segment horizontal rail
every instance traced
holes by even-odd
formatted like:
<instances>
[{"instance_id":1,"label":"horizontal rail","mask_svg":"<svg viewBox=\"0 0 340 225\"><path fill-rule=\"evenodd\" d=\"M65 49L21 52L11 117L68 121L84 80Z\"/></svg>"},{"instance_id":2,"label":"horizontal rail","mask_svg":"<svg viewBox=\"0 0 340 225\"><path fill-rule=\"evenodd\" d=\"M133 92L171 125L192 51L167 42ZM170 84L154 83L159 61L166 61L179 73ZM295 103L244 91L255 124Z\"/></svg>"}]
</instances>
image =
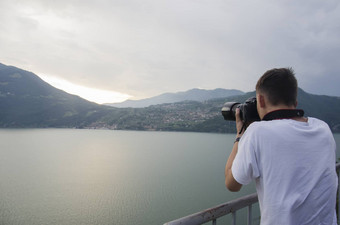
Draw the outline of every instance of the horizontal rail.
<instances>
[{"instance_id":1,"label":"horizontal rail","mask_svg":"<svg viewBox=\"0 0 340 225\"><path fill-rule=\"evenodd\" d=\"M246 207L255 203L258 202L258 198L256 193L254 193L249 195L230 201L212 208L184 217L164 224L165 225L196 225L205 223L211 221L228 214L231 213L235 212L240 209Z\"/></svg>"},{"instance_id":2,"label":"horizontal rail","mask_svg":"<svg viewBox=\"0 0 340 225\"><path fill-rule=\"evenodd\" d=\"M230 201L212 208L207 209L203 211L187 216L172 221L164 224L165 225L197 225L205 223L211 221L216 225L216 219L231 213L233 214L233 222L236 222L235 216L235 212L240 209L247 207L249 212L248 215L248 224L251 224L251 205L259 201L256 193L254 193L249 195ZM340 208L338 204L340 201L340 189L338 184L338 202L337 200L338 217L340 214ZM336 170L339 176L340 168L340 163L336 163ZM339 181L340 183L340 178Z\"/></svg>"}]
</instances>

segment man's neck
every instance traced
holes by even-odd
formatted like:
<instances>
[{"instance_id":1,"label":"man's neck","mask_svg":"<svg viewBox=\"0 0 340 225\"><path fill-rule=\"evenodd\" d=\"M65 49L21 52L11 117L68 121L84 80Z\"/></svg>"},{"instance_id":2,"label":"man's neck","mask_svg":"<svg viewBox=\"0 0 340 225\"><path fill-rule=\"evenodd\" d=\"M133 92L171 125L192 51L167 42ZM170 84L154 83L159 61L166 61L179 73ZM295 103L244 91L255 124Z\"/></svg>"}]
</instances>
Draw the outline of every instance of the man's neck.
<instances>
[{"instance_id":1,"label":"man's neck","mask_svg":"<svg viewBox=\"0 0 340 225\"><path fill-rule=\"evenodd\" d=\"M267 105L266 109L265 110L265 114L275 111L280 110L286 110L293 109L297 108L293 106L289 106L282 104L280 105L274 105L276 106L271 105Z\"/></svg>"}]
</instances>

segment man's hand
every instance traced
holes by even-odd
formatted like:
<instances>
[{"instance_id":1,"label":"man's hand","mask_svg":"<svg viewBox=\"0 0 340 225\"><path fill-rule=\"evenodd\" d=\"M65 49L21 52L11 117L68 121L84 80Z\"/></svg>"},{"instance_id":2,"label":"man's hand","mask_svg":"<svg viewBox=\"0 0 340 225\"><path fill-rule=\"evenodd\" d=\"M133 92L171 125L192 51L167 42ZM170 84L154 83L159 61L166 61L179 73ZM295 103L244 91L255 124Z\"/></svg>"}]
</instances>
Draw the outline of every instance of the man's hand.
<instances>
[{"instance_id":1,"label":"man's hand","mask_svg":"<svg viewBox=\"0 0 340 225\"><path fill-rule=\"evenodd\" d=\"M241 109L237 108L235 113L236 123L237 137L241 137L243 134L245 130L244 124L240 117L240 110Z\"/></svg>"}]
</instances>

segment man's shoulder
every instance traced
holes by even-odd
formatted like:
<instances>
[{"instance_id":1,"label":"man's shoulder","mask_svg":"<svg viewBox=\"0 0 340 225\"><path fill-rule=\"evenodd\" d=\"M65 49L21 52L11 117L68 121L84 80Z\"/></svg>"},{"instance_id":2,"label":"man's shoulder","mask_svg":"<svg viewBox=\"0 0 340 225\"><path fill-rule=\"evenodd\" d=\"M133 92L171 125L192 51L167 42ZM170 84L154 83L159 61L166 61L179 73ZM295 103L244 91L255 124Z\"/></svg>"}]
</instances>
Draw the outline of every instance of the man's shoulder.
<instances>
[{"instance_id":1,"label":"man's shoulder","mask_svg":"<svg viewBox=\"0 0 340 225\"><path fill-rule=\"evenodd\" d=\"M327 123L320 119L313 117L308 117L308 121L306 122L311 123L316 123L323 124L327 124Z\"/></svg>"},{"instance_id":2,"label":"man's shoulder","mask_svg":"<svg viewBox=\"0 0 340 225\"><path fill-rule=\"evenodd\" d=\"M313 130L317 129L321 132L330 131L330 128L328 124L324 121L320 119L312 117L308 117L308 118L307 122L295 121L296 120L287 119L281 120L261 121L257 121L250 124L246 131L248 131L248 133L253 133L259 135L259 134L263 134L267 135L269 132L269 134L274 133L280 129L280 131L284 130L288 131L291 130L295 130L297 126L304 129L300 129L306 131L311 129Z\"/></svg>"},{"instance_id":3,"label":"man's shoulder","mask_svg":"<svg viewBox=\"0 0 340 225\"><path fill-rule=\"evenodd\" d=\"M328 130L329 129L330 129L329 125L324 121L320 119L312 117L308 117L308 123L310 126L314 126L323 127L323 128Z\"/></svg>"}]
</instances>

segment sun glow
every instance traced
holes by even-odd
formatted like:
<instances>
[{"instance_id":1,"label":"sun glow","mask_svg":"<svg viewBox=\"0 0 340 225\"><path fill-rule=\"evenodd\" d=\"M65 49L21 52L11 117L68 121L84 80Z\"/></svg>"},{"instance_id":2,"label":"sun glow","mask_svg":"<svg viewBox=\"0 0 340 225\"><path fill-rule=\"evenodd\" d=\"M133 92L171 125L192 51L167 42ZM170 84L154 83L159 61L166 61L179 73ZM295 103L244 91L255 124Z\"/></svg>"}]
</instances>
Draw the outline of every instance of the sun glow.
<instances>
[{"instance_id":1,"label":"sun glow","mask_svg":"<svg viewBox=\"0 0 340 225\"><path fill-rule=\"evenodd\" d=\"M118 92L104 90L92 88L87 87L75 84L68 81L51 76L40 76L42 79L51 85L68 93L76 95L81 97L89 101L94 102L99 104L108 103L116 103L124 101L130 98L132 96Z\"/></svg>"}]
</instances>

